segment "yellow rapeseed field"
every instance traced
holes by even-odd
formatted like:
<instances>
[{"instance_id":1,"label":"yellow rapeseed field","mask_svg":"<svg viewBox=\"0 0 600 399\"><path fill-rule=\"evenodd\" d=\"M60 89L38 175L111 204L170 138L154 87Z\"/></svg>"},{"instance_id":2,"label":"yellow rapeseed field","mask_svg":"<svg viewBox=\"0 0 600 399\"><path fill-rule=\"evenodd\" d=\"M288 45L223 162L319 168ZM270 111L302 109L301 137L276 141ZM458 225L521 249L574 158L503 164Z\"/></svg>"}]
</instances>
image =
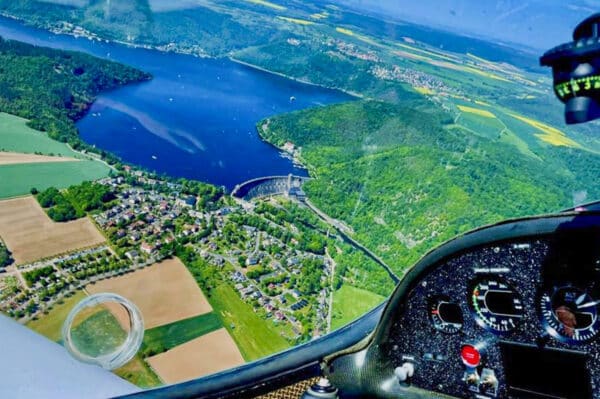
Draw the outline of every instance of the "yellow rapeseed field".
<instances>
[{"instance_id":1,"label":"yellow rapeseed field","mask_svg":"<svg viewBox=\"0 0 600 399\"><path fill-rule=\"evenodd\" d=\"M294 18L286 17L279 16L278 18L286 21L292 23L302 25L314 25L314 22L306 20Z\"/></svg>"},{"instance_id":2,"label":"yellow rapeseed field","mask_svg":"<svg viewBox=\"0 0 600 399\"><path fill-rule=\"evenodd\" d=\"M249 2L271 8L277 10L281 11L286 9L286 7L276 4L270 2L265 0L245 0Z\"/></svg>"},{"instance_id":3,"label":"yellow rapeseed field","mask_svg":"<svg viewBox=\"0 0 600 399\"><path fill-rule=\"evenodd\" d=\"M336 27L336 31L340 33L345 34L353 37L354 33L352 30L344 28L338 27Z\"/></svg>"},{"instance_id":4,"label":"yellow rapeseed field","mask_svg":"<svg viewBox=\"0 0 600 399\"><path fill-rule=\"evenodd\" d=\"M463 112L467 113L476 114L476 115L488 118L496 118L496 116L492 113L486 110L484 110L467 106L457 105L458 109Z\"/></svg>"},{"instance_id":5,"label":"yellow rapeseed field","mask_svg":"<svg viewBox=\"0 0 600 399\"><path fill-rule=\"evenodd\" d=\"M509 115L529 125L542 132L542 134L536 134L534 135L543 141L556 146L563 146L577 148L581 148L581 145L568 137L567 137L565 133L558 129L533 119L528 118L517 114L509 113Z\"/></svg>"}]
</instances>

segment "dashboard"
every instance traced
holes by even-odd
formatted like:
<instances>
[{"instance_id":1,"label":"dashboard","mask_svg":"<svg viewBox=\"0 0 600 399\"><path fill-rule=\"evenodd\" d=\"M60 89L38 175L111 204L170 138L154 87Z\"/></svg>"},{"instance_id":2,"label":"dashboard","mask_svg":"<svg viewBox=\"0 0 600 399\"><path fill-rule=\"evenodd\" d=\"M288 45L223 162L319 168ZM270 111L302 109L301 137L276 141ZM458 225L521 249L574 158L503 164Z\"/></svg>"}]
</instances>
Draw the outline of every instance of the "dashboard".
<instances>
[{"instance_id":1,"label":"dashboard","mask_svg":"<svg viewBox=\"0 0 600 399\"><path fill-rule=\"evenodd\" d=\"M328 376L340 389L342 397L424 397L441 396L472 398L600 398L600 221L597 216L581 215L571 218L540 218L506 223L469 234L432 252L404 278L384 312L381 322L366 348L333 358L329 363Z\"/></svg>"}]
</instances>

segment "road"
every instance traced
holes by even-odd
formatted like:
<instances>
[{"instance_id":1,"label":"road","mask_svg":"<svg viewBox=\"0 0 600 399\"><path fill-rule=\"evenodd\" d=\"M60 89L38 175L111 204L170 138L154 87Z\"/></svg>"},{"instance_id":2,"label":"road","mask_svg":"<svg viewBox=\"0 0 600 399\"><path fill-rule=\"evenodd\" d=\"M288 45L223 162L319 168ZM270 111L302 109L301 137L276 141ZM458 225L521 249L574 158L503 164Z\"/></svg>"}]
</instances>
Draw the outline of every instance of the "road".
<instances>
[{"instance_id":1,"label":"road","mask_svg":"<svg viewBox=\"0 0 600 399\"><path fill-rule=\"evenodd\" d=\"M395 284L399 284L400 279L393 271L390 266L385 263L382 259L370 250L350 236L349 235L350 228L343 223L329 216L318 208L307 199L303 203L322 220L329 225L336 229L345 241L364 253L382 267L394 282Z\"/></svg>"}]
</instances>

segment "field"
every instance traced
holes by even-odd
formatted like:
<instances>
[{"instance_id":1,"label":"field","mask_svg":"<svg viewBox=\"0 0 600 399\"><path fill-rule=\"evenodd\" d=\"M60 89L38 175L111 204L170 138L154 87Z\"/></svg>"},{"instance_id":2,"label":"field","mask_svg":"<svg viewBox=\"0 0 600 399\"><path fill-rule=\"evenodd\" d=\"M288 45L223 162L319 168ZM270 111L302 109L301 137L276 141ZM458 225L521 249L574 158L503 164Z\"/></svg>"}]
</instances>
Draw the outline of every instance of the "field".
<instances>
[{"instance_id":1,"label":"field","mask_svg":"<svg viewBox=\"0 0 600 399\"><path fill-rule=\"evenodd\" d=\"M75 305L86 297L86 294L82 291L78 291L76 294L69 298L65 299L63 304L55 305L53 309L46 315L37 320L33 320L26 324L31 329L53 341L57 342L61 340L61 331L62 325L66 319L69 312Z\"/></svg>"},{"instance_id":2,"label":"field","mask_svg":"<svg viewBox=\"0 0 600 399\"><path fill-rule=\"evenodd\" d=\"M79 291L70 298L66 298L62 304L55 305L49 313L36 320L33 320L27 323L27 327L55 342L62 342L61 329L63 324L69 312L75 305L87 296L83 291ZM160 380L142 359L138 355L120 369L115 370L116 374L139 386L144 388L157 386L161 384Z\"/></svg>"},{"instance_id":3,"label":"field","mask_svg":"<svg viewBox=\"0 0 600 399\"><path fill-rule=\"evenodd\" d=\"M264 6L275 10L282 11L286 9L286 7L277 4L264 0L245 0L251 3Z\"/></svg>"},{"instance_id":4,"label":"field","mask_svg":"<svg viewBox=\"0 0 600 399\"><path fill-rule=\"evenodd\" d=\"M191 340L211 332L223 327L219 318L214 312L209 313L183 320L153 328L145 331L142 350L147 353L151 352L156 353L160 353L166 351Z\"/></svg>"},{"instance_id":5,"label":"field","mask_svg":"<svg viewBox=\"0 0 600 399\"><path fill-rule=\"evenodd\" d=\"M164 353L148 358L147 361L153 369L166 384L180 382L211 374L243 364L244 361L235 343L231 338L226 329L222 328L186 343Z\"/></svg>"},{"instance_id":6,"label":"field","mask_svg":"<svg viewBox=\"0 0 600 399\"><path fill-rule=\"evenodd\" d=\"M72 150L65 144L51 139L44 133L29 128L26 124L27 120L5 113L0 113L0 198L8 198L28 194L33 187L42 190L52 186L62 188L88 180L96 180L108 176L110 168L100 161L86 159L83 155ZM77 157L81 162L66 162L74 161Z\"/></svg>"},{"instance_id":7,"label":"field","mask_svg":"<svg viewBox=\"0 0 600 399\"><path fill-rule=\"evenodd\" d=\"M114 373L134 384L142 388L150 388L162 385L162 382L159 378L139 355L137 355L125 365L115 370Z\"/></svg>"},{"instance_id":8,"label":"field","mask_svg":"<svg viewBox=\"0 0 600 399\"><path fill-rule=\"evenodd\" d=\"M277 18L284 20L284 21L300 25L305 25L303 26L312 25L316 24L314 22L296 18L285 17L281 17L281 16Z\"/></svg>"},{"instance_id":9,"label":"field","mask_svg":"<svg viewBox=\"0 0 600 399\"><path fill-rule=\"evenodd\" d=\"M0 112L0 151L5 151L23 153L33 153L37 152L46 155L57 155L69 157L80 157L82 155L72 150L65 144L54 140L50 138L44 133L30 128L26 125L27 120L16 116Z\"/></svg>"},{"instance_id":10,"label":"field","mask_svg":"<svg viewBox=\"0 0 600 399\"><path fill-rule=\"evenodd\" d=\"M101 281L87 286L86 290L91 294L105 292L111 292L121 295L135 303L142 313L145 328L148 329L210 312L212 309L191 275L179 259L174 258L122 276Z\"/></svg>"},{"instance_id":11,"label":"field","mask_svg":"<svg viewBox=\"0 0 600 399\"><path fill-rule=\"evenodd\" d=\"M469 107L470 106L457 105L458 109L463 112L467 113L471 113L482 117L491 118L495 118L495 115L489 111L477 108Z\"/></svg>"},{"instance_id":12,"label":"field","mask_svg":"<svg viewBox=\"0 0 600 399\"><path fill-rule=\"evenodd\" d=\"M278 334L274 327L255 314L251 306L242 301L237 293L229 285L223 284L210 291L209 300L214 310L221 318L223 324L229 332L237 344L242 355L246 361L252 361L282 351L290 346L284 338Z\"/></svg>"},{"instance_id":13,"label":"field","mask_svg":"<svg viewBox=\"0 0 600 399\"><path fill-rule=\"evenodd\" d=\"M25 163L43 163L60 162L64 162L77 161L77 159L69 157L59 157L55 156L39 155L23 153L3 152L0 151L0 165L22 164Z\"/></svg>"},{"instance_id":14,"label":"field","mask_svg":"<svg viewBox=\"0 0 600 399\"><path fill-rule=\"evenodd\" d=\"M518 120L536 129L539 133L535 134L536 137L549 144L556 146L563 146L577 148L581 148L581 145L576 142L565 135L565 133L558 129L533 119L516 114L510 113L509 115Z\"/></svg>"},{"instance_id":15,"label":"field","mask_svg":"<svg viewBox=\"0 0 600 399\"><path fill-rule=\"evenodd\" d=\"M63 188L89 180L97 180L108 176L110 168L99 161L84 160L79 162L61 162L8 165L0 166L0 198L8 198L28 194L33 186L41 191L50 187Z\"/></svg>"},{"instance_id":16,"label":"field","mask_svg":"<svg viewBox=\"0 0 600 399\"><path fill-rule=\"evenodd\" d=\"M345 284L338 290L334 292L333 303L332 326L332 330L339 328L358 318L381 303L385 298L382 296Z\"/></svg>"},{"instance_id":17,"label":"field","mask_svg":"<svg viewBox=\"0 0 600 399\"><path fill-rule=\"evenodd\" d=\"M126 341L127 334L119 324L117 320L108 309L98 311L82 320L79 325L73 327L71 331L71 337L75 347L83 353L90 356L102 356L113 352Z\"/></svg>"},{"instance_id":18,"label":"field","mask_svg":"<svg viewBox=\"0 0 600 399\"><path fill-rule=\"evenodd\" d=\"M98 245L104 242L104 238L88 218L84 218L65 223L56 223L49 218L33 197L29 197L0 201L0 235L11 252L17 264L25 263L86 247ZM0 174L0 182L2 178Z\"/></svg>"}]
</instances>

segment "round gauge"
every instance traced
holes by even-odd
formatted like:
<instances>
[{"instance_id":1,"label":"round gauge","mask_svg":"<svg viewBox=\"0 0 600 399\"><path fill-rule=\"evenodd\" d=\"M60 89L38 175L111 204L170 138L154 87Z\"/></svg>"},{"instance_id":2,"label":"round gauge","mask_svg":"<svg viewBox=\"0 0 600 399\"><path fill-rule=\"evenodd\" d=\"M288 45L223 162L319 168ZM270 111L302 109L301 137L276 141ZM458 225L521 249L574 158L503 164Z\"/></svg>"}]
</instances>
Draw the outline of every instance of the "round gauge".
<instances>
[{"instance_id":1,"label":"round gauge","mask_svg":"<svg viewBox=\"0 0 600 399\"><path fill-rule=\"evenodd\" d=\"M454 334L461 330L463 323L463 316L461 308L455 303L450 302L448 297L443 296L439 296L432 299L429 304L429 314L433 327L437 330L449 334Z\"/></svg>"},{"instance_id":2,"label":"round gauge","mask_svg":"<svg viewBox=\"0 0 600 399\"><path fill-rule=\"evenodd\" d=\"M561 287L553 290L552 294L546 293L541 297L541 311L543 324L550 335L559 340L568 343L581 343L586 342L594 338L600 330L600 320L598 317L600 301L593 298L590 294L576 287Z\"/></svg>"},{"instance_id":3,"label":"round gauge","mask_svg":"<svg viewBox=\"0 0 600 399\"><path fill-rule=\"evenodd\" d=\"M485 280L479 280L472 288L470 302L474 312L476 321L480 326L498 334L505 334L515 329L519 321L524 315L523 305L519 296L509 284L498 278L493 278Z\"/></svg>"}]
</instances>

